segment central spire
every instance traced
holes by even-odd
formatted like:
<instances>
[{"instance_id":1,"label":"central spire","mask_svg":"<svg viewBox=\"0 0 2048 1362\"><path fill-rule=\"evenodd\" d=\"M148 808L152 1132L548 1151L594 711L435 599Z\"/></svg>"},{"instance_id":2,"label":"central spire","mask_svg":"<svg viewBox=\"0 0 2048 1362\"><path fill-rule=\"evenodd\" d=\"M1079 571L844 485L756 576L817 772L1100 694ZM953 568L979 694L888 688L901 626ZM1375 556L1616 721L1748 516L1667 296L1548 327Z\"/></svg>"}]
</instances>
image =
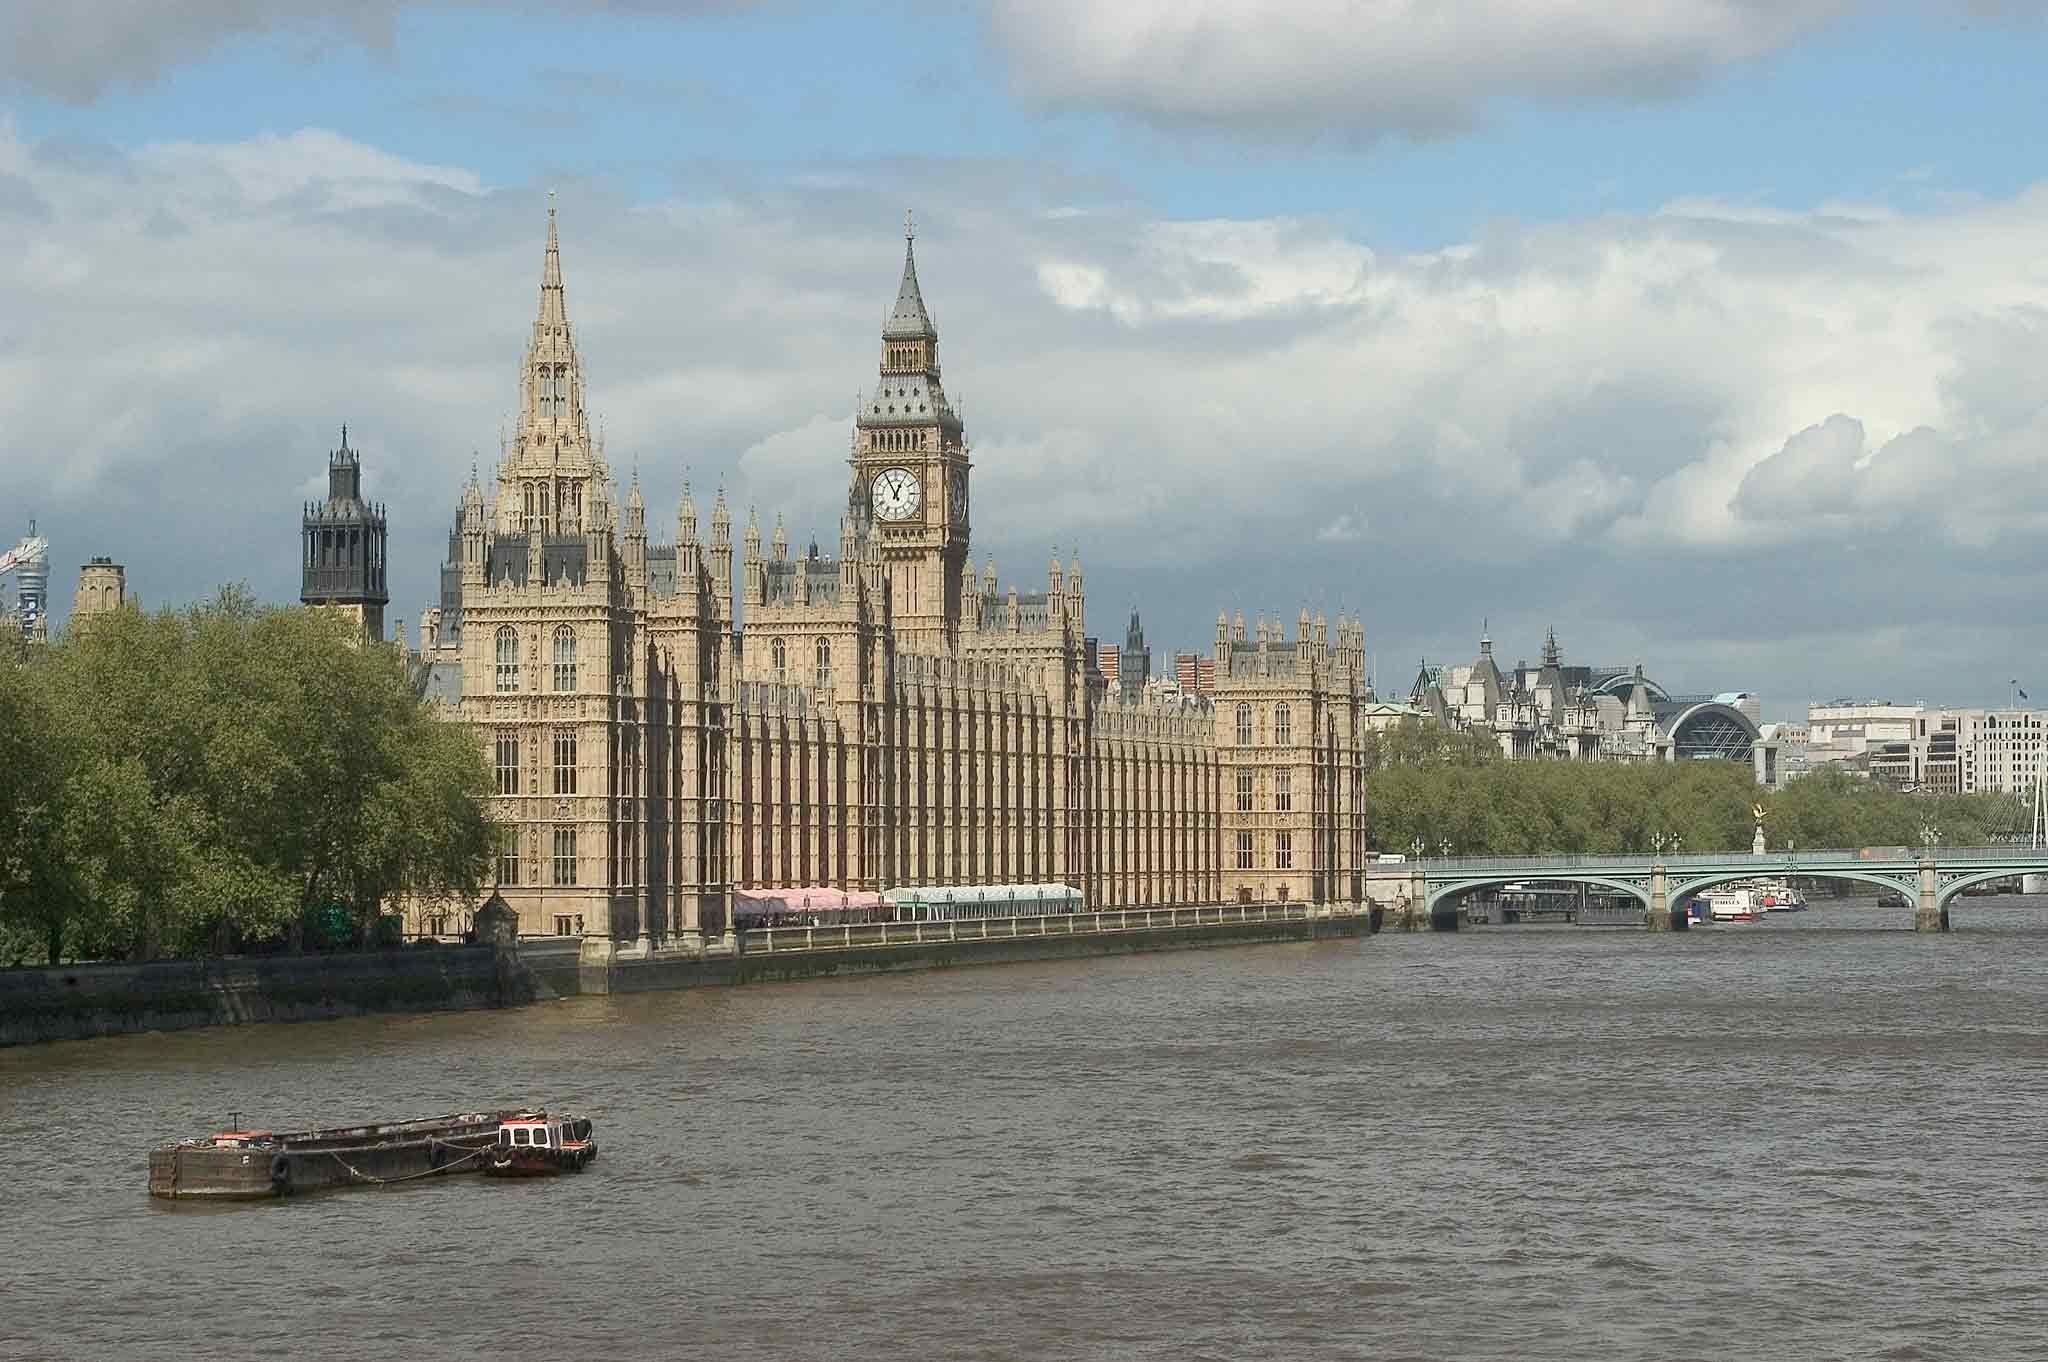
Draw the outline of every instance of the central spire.
<instances>
[{"instance_id":1,"label":"central spire","mask_svg":"<svg viewBox=\"0 0 2048 1362\"><path fill-rule=\"evenodd\" d=\"M561 275L554 195L552 189L549 193L549 202L538 320L541 325L566 325L566 309Z\"/></svg>"},{"instance_id":2,"label":"central spire","mask_svg":"<svg viewBox=\"0 0 2048 1362\"><path fill-rule=\"evenodd\" d=\"M906 254L899 291L883 332L884 340L937 340L936 332L921 296L914 259L914 223L907 210L905 224Z\"/></svg>"}]
</instances>

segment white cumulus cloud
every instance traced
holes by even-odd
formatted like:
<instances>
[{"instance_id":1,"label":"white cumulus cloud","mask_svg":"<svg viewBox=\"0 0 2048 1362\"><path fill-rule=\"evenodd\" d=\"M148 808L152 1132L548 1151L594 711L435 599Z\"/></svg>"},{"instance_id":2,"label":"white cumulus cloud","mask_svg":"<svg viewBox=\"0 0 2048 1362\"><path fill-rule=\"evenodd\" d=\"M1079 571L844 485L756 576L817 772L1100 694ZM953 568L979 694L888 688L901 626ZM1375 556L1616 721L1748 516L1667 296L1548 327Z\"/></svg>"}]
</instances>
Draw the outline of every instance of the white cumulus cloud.
<instances>
[{"instance_id":1,"label":"white cumulus cloud","mask_svg":"<svg viewBox=\"0 0 2048 1362\"><path fill-rule=\"evenodd\" d=\"M1584 0L1289 0L1284 5L1248 0L991 0L990 29L1025 91L1043 100L1110 108L1168 122L1256 129L1440 135L1470 124L1496 97L1657 99L1687 89L1718 69L1784 46L1855 6L1855 0Z\"/></svg>"}]
</instances>

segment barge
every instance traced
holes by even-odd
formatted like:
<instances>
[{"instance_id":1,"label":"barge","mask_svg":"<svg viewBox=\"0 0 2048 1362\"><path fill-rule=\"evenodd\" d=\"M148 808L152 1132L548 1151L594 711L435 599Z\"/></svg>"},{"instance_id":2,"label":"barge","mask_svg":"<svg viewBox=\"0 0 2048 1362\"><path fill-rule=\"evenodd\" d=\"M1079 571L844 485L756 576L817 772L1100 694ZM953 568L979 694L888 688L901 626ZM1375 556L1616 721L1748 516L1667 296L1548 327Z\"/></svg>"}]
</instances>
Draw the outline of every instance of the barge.
<instances>
[{"instance_id":1,"label":"barge","mask_svg":"<svg viewBox=\"0 0 2048 1362\"><path fill-rule=\"evenodd\" d=\"M176 1199L261 1199L332 1187L387 1184L427 1177L480 1171L487 1154L499 1143L500 1129L509 1121L546 1120L545 1113L516 1110L463 1114L317 1130L282 1133L257 1130L231 1130L163 1145L149 1152L149 1192L155 1196Z\"/></svg>"}]
</instances>

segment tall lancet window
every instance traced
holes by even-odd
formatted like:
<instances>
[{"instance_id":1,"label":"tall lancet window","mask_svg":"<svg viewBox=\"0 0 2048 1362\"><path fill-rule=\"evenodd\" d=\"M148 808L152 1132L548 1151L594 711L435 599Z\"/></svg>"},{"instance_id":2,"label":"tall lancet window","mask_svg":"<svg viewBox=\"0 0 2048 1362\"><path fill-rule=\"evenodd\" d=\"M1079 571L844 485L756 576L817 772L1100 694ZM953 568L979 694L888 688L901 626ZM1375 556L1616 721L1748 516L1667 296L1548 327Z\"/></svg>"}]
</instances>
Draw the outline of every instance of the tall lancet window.
<instances>
[{"instance_id":1,"label":"tall lancet window","mask_svg":"<svg viewBox=\"0 0 2048 1362\"><path fill-rule=\"evenodd\" d=\"M495 637L496 691L500 693L514 692L519 689L519 644L516 632L510 626L498 629Z\"/></svg>"},{"instance_id":2,"label":"tall lancet window","mask_svg":"<svg viewBox=\"0 0 2048 1362\"><path fill-rule=\"evenodd\" d=\"M778 638L773 640L771 647L772 663L774 679L777 684L787 684L787 660L786 645L783 639Z\"/></svg>"},{"instance_id":3,"label":"tall lancet window","mask_svg":"<svg viewBox=\"0 0 2048 1362\"><path fill-rule=\"evenodd\" d=\"M815 689L820 695L830 691L832 682L831 657L831 649L829 641L820 637L815 644Z\"/></svg>"},{"instance_id":4,"label":"tall lancet window","mask_svg":"<svg viewBox=\"0 0 2048 1362\"><path fill-rule=\"evenodd\" d=\"M577 642L574 630L567 626L557 628L553 636L553 672L554 690L560 692L571 692L577 689Z\"/></svg>"}]
</instances>

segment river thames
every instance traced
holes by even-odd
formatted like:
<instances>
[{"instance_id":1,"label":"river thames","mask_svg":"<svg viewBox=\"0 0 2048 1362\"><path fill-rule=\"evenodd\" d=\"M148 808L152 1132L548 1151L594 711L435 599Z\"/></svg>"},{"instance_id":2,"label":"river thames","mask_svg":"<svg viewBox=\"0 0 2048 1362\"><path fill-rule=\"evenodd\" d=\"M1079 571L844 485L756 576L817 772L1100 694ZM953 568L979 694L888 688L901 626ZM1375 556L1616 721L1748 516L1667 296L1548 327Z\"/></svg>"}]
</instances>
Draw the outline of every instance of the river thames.
<instances>
[{"instance_id":1,"label":"river thames","mask_svg":"<svg viewBox=\"0 0 2048 1362\"><path fill-rule=\"evenodd\" d=\"M222 1029L0 1050L0 1129L8 1154L0 1358L456 1359L515 1353L564 1359L1181 1359L1992 1358L2043 1354L2048 1176L2048 899L1958 899L1951 936L1915 936L1909 909L1828 903L1797 917L1675 935L1532 926L573 1001L520 1010ZM272 1127L530 1102L594 1116L603 1155L584 1176L520 1183L458 1178L223 1209L152 1202L144 1192L146 1147L242 1117Z\"/></svg>"}]
</instances>

